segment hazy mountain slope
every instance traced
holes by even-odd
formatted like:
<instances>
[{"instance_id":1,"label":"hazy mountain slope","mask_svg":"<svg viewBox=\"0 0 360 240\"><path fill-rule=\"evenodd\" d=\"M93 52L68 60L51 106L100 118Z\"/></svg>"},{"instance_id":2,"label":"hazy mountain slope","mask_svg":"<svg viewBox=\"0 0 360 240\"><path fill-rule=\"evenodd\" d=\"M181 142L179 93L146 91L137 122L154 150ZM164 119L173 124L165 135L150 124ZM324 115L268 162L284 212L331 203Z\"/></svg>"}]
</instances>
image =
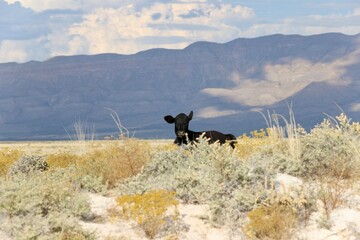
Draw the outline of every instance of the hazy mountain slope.
<instances>
[{"instance_id":1,"label":"hazy mountain slope","mask_svg":"<svg viewBox=\"0 0 360 240\"><path fill-rule=\"evenodd\" d=\"M196 130L216 128L225 132L232 132L237 135L265 126L261 114L249 110L255 109L274 110L280 113L286 112L287 102L292 101L297 119L302 125L310 126L325 116L321 113L335 114L339 112L336 103L355 119L360 119L360 52L360 35L352 36L332 33L313 36L275 35L251 39L239 39L223 44L200 42L195 43L182 50L153 49L132 55L105 54L92 56L80 56L56 57L44 62L30 62L22 64L10 63L0 64L0 139L20 139L67 138L65 129L71 132L71 126L77 120L95 125L97 134L102 135L116 132L116 127L112 120L106 107L116 110L125 126L136 132L135 137L173 137L173 128L163 120L163 115L194 111L194 119L190 127Z\"/></svg>"}]
</instances>

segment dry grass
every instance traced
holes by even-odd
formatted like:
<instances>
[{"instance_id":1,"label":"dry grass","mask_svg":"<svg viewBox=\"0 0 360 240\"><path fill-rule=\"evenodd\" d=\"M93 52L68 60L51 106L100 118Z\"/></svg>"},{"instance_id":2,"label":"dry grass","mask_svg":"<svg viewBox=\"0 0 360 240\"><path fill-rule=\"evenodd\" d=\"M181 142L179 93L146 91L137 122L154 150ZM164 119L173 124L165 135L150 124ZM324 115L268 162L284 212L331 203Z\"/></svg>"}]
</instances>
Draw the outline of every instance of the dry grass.
<instances>
[{"instance_id":1,"label":"dry grass","mask_svg":"<svg viewBox=\"0 0 360 240\"><path fill-rule=\"evenodd\" d=\"M64 153L59 153L51 154L47 155L47 162L51 169L58 168L65 168L71 165L76 163L77 159L81 158L80 157L80 156L75 154L63 152Z\"/></svg>"},{"instance_id":2,"label":"dry grass","mask_svg":"<svg viewBox=\"0 0 360 240\"><path fill-rule=\"evenodd\" d=\"M52 154L60 154L64 153L73 154L82 154L87 152L80 151L85 146L88 153L97 150L101 150L115 143L122 144L124 143L124 140L95 140L93 141L35 141L13 142L0 142L0 151L7 150L15 150L20 151L29 155L33 155L33 154L46 156ZM164 140L158 139L160 140L141 140L148 143L154 150L158 148L162 148L164 146L168 146L171 148L173 140L163 139Z\"/></svg>"},{"instance_id":3,"label":"dry grass","mask_svg":"<svg viewBox=\"0 0 360 240\"><path fill-rule=\"evenodd\" d=\"M102 150L97 150L76 159L76 164L81 172L85 174L98 176L102 177L104 182L110 188L114 187L116 183L125 179L138 173L146 163L150 161L151 155L151 149L150 145L147 141L132 139L127 139L120 142L116 141L101 149Z\"/></svg>"},{"instance_id":4,"label":"dry grass","mask_svg":"<svg viewBox=\"0 0 360 240\"><path fill-rule=\"evenodd\" d=\"M249 223L244 226L244 231L249 239L271 239L275 240L290 239L293 233L294 228L298 225L298 214L289 207L285 205L277 204L273 204L268 206L261 206L248 213Z\"/></svg>"},{"instance_id":5,"label":"dry grass","mask_svg":"<svg viewBox=\"0 0 360 240\"><path fill-rule=\"evenodd\" d=\"M177 221L179 214L177 207L178 207L179 201L175 198L176 194L177 193L159 189L150 191L143 194L130 195L126 195L118 197L116 201L119 208L111 209L110 212L113 218L121 218L127 220L133 220L143 229L145 233L148 238L152 239L161 231L163 227L166 223L169 217L174 221ZM173 210L172 211L169 216L169 210Z\"/></svg>"},{"instance_id":6,"label":"dry grass","mask_svg":"<svg viewBox=\"0 0 360 240\"><path fill-rule=\"evenodd\" d=\"M6 148L2 148L0 151L0 176L6 174L10 166L23 155L23 152L21 150Z\"/></svg>"},{"instance_id":7,"label":"dry grass","mask_svg":"<svg viewBox=\"0 0 360 240\"><path fill-rule=\"evenodd\" d=\"M33 142L6 142L0 143L0 175L5 174L11 165L24 154L31 155L36 155L43 156L51 169L61 168L65 168L71 165L75 165L78 172L78 176L84 176L88 175L94 177L101 178L104 184L111 188L117 183L129 177L137 174L150 159L153 153L163 149L173 149L174 146L168 140L150 141L131 138L126 138L122 140L102 141L55 141Z\"/></svg>"},{"instance_id":8,"label":"dry grass","mask_svg":"<svg viewBox=\"0 0 360 240\"><path fill-rule=\"evenodd\" d=\"M0 142L0 149L19 150L29 155L41 155L46 156L50 154L68 153L75 154L85 153L81 150L85 147L87 150L92 151L97 149L101 149L115 141L108 140L110 141L100 140L102 141L36 141L14 142Z\"/></svg>"},{"instance_id":9,"label":"dry grass","mask_svg":"<svg viewBox=\"0 0 360 240\"><path fill-rule=\"evenodd\" d=\"M259 130L261 131L255 131L251 132L249 136L245 134L237 138L237 142L235 146L239 157L242 159L246 159L253 154L259 151L259 149L265 145L270 143L269 140L267 132L263 129Z\"/></svg>"}]
</instances>

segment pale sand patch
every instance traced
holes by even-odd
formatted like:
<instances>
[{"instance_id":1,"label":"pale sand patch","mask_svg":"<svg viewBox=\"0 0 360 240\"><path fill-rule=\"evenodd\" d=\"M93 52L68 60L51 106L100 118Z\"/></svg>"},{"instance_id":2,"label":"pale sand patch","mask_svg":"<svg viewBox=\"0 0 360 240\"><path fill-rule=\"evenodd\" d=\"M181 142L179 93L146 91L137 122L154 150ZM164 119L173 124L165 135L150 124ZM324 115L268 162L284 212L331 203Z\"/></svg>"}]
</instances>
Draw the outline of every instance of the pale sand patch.
<instances>
[{"instance_id":1,"label":"pale sand patch","mask_svg":"<svg viewBox=\"0 0 360 240\"><path fill-rule=\"evenodd\" d=\"M133 223L119 220L110 220L108 213L108 209L116 205L115 197L106 197L95 194L88 194L92 212L97 215L101 216L102 220L100 223L86 222L81 221L80 224L85 230L94 231L99 239L105 239L109 237L119 238L124 237L125 239L138 240L143 240L147 239L142 230ZM180 216L182 225L186 226L186 230L179 232L178 237L184 240L225 240L229 239L226 227L218 228L213 227L203 219L208 215L209 210L207 205L180 204L179 207ZM163 236L155 239L163 239L167 237Z\"/></svg>"}]
</instances>

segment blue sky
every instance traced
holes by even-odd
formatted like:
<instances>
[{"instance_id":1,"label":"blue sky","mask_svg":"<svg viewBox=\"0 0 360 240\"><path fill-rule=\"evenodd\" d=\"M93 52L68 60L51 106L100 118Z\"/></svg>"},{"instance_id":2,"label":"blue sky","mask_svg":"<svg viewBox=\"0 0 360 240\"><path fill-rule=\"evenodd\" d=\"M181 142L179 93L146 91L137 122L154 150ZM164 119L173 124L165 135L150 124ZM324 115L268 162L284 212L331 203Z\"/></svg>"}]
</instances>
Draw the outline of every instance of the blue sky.
<instances>
[{"instance_id":1,"label":"blue sky","mask_svg":"<svg viewBox=\"0 0 360 240\"><path fill-rule=\"evenodd\" d=\"M95 54L107 52L125 54L130 54L152 48L164 48L179 49L197 41L227 42L240 37L250 38L278 33L308 35L330 32L339 32L351 35L360 33L360 0L354 0L247 0L179 0L173 1L163 0L32 0L0 0L0 63L9 62L24 62L32 60L43 61L57 55Z\"/></svg>"}]
</instances>

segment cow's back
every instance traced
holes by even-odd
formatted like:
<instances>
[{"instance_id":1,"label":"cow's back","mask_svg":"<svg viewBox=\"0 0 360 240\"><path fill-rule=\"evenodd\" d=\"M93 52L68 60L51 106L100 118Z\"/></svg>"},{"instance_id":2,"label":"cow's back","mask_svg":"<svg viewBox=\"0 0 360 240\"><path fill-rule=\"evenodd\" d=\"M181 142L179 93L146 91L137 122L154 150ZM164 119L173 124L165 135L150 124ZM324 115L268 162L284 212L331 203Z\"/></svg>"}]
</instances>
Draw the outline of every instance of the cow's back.
<instances>
[{"instance_id":1,"label":"cow's back","mask_svg":"<svg viewBox=\"0 0 360 240\"><path fill-rule=\"evenodd\" d=\"M214 131L206 131L204 136L207 138L210 138L210 143L212 143L218 141L220 142L218 143L224 144L226 141L227 140L225 135L223 133L216 131L212 130Z\"/></svg>"}]
</instances>

